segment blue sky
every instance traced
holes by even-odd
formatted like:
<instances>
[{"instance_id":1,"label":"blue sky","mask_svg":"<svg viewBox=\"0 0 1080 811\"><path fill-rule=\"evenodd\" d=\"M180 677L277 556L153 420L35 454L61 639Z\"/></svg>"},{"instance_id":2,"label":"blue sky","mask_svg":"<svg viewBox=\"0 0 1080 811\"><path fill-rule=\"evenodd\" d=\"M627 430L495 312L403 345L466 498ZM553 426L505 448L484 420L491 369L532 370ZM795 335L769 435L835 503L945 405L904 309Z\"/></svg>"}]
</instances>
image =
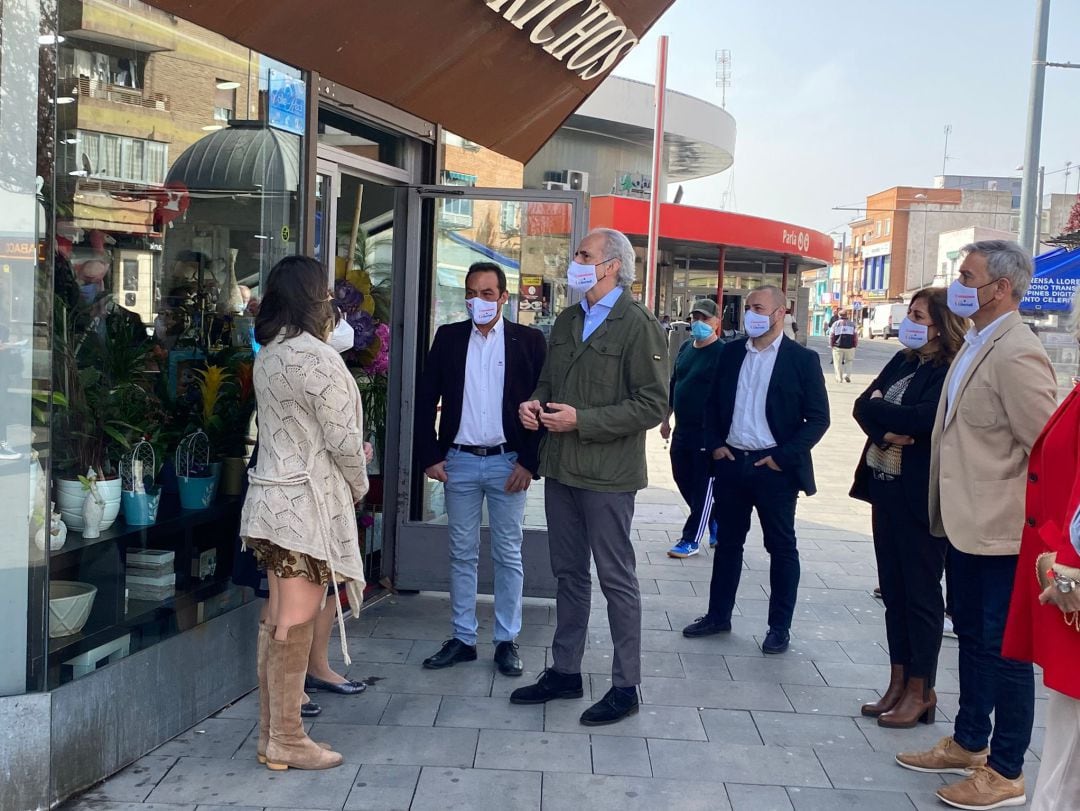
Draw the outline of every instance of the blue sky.
<instances>
[{"instance_id":1,"label":"blue sky","mask_svg":"<svg viewBox=\"0 0 1080 811\"><path fill-rule=\"evenodd\" d=\"M727 107L739 126L734 168L717 177L686 184L684 203L717 207L733 172L736 211L788 221L826 231L848 222L855 213L832 210L834 206L863 205L866 195L896 185L928 185L941 172L945 124L951 124L949 174L1014 175L1022 162L1035 16L1035 0L919 0L885 3L844 0L678 0L615 73L652 83L658 34L670 36L668 87L719 103L721 91L714 86L716 49L732 50L733 86L727 90ZM1041 161L1047 168L1047 192L1065 191L1064 161L1074 161L1068 189L1075 193L1080 176L1080 70L1047 68ZM1080 62L1080 1L1052 0L1048 61Z\"/></svg>"}]
</instances>

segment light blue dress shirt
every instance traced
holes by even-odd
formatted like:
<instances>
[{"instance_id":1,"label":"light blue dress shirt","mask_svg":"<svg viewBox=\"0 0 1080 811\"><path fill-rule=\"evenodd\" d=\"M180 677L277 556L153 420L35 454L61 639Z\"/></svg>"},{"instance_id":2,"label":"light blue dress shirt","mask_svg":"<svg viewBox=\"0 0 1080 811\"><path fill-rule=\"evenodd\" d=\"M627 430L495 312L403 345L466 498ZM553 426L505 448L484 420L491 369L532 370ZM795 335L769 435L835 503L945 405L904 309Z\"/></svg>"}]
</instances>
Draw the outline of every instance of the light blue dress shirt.
<instances>
[{"instance_id":1,"label":"light blue dress shirt","mask_svg":"<svg viewBox=\"0 0 1080 811\"><path fill-rule=\"evenodd\" d=\"M590 307L587 299L583 298L580 303L585 315L582 341L587 340L606 318L624 291L621 286L617 286L597 302Z\"/></svg>"}]
</instances>

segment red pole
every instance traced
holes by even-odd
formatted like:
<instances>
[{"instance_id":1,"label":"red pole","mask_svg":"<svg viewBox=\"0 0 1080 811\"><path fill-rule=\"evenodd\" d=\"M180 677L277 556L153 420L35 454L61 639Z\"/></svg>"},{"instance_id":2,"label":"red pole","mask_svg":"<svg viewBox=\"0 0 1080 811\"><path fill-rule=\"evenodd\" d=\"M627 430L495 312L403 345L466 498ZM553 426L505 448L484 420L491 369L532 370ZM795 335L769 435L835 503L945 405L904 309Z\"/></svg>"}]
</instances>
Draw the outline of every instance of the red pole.
<instances>
[{"instance_id":1,"label":"red pole","mask_svg":"<svg viewBox=\"0 0 1080 811\"><path fill-rule=\"evenodd\" d=\"M646 277L643 289L643 302L650 311L656 311L656 291L658 276L658 259L661 204L665 196L664 191L663 166L665 107L668 37L664 35L659 37L657 56L657 69L655 93L655 111L648 241L646 261Z\"/></svg>"},{"instance_id":2,"label":"red pole","mask_svg":"<svg viewBox=\"0 0 1080 811\"><path fill-rule=\"evenodd\" d=\"M723 315L724 287L726 264L726 245L719 245L719 255L717 285L717 307L722 319Z\"/></svg>"}]
</instances>

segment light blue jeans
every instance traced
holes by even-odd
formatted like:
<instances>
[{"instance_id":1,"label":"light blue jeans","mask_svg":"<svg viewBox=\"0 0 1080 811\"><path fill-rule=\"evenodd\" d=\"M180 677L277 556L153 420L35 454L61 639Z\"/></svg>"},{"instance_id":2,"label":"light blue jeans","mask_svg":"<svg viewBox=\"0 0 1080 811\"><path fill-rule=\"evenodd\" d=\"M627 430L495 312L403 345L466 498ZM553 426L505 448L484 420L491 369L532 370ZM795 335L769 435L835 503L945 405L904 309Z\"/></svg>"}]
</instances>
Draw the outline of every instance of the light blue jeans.
<instances>
[{"instance_id":1,"label":"light blue jeans","mask_svg":"<svg viewBox=\"0 0 1080 811\"><path fill-rule=\"evenodd\" d=\"M483 457L450 449L446 459L445 503L448 517L451 609L454 637L469 645L477 643L476 603L478 566L483 502L487 499L489 517L491 550L494 568L495 643L515 640L521 628L523 573L521 552L526 491L507 494L505 487L517 460L517 453L512 453Z\"/></svg>"}]
</instances>

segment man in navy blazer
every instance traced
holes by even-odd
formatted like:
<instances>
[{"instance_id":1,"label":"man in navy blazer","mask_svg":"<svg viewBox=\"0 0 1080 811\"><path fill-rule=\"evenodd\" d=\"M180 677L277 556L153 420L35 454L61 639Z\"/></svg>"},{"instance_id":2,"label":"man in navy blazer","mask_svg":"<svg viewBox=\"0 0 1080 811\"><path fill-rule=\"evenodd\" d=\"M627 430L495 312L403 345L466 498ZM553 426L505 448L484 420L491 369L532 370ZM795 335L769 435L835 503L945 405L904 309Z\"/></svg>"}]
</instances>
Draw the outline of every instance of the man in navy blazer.
<instances>
[{"instance_id":1,"label":"man in navy blazer","mask_svg":"<svg viewBox=\"0 0 1080 811\"><path fill-rule=\"evenodd\" d=\"M775 286L763 286L748 295L744 324L749 340L727 344L720 356L705 418L706 447L713 449L718 543L715 547L708 613L682 630L686 637L706 636L731 630L731 618L743 562L743 548L754 508L762 525L765 549L770 553L770 584L769 629L761 648L767 654L787 651L800 574L795 528L796 502L800 491L812 496L816 491L810 450L823 437L830 423L828 400L818 354L783 336L786 296Z\"/></svg>"},{"instance_id":2,"label":"man in navy blazer","mask_svg":"<svg viewBox=\"0 0 1080 811\"><path fill-rule=\"evenodd\" d=\"M503 675L520 676L523 670L515 639L520 630L523 575L521 550L526 492L539 467L540 432L525 430L518 418L518 404L527 400L536 386L546 353L546 341L541 331L504 320L501 312L508 299L505 273L496 263L473 263L466 276L466 304L471 319L438 328L419 385L414 428L415 458L430 479L443 482L448 523L453 637L422 665L433 670L476 659L477 626L476 613L477 573L483 505L487 500L495 585L495 663ZM436 412L441 400L441 418Z\"/></svg>"}]
</instances>

